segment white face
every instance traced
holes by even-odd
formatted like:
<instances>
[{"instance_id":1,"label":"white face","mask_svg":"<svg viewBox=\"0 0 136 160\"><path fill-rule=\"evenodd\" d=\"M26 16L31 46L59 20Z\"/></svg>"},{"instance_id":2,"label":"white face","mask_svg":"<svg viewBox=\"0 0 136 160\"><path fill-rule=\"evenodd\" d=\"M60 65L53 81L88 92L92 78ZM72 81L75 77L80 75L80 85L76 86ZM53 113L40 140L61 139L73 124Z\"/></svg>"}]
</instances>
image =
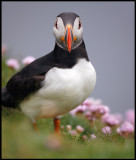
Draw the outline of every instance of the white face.
<instances>
[{"instance_id":1,"label":"white face","mask_svg":"<svg viewBox=\"0 0 136 160\"><path fill-rule=\"evenodd\" d=\"M55 36L57 44L62 48L69 51L70 53L71 51L71 50L76 48L77 47L82 43L82 39L83 29L80 18L78 16L75 20L73 26L71 24L67 24L65 27L61 17L57 17L56 22L55 20L55 24L53 28L53 32Z\"/></svg>"}]
</instances>

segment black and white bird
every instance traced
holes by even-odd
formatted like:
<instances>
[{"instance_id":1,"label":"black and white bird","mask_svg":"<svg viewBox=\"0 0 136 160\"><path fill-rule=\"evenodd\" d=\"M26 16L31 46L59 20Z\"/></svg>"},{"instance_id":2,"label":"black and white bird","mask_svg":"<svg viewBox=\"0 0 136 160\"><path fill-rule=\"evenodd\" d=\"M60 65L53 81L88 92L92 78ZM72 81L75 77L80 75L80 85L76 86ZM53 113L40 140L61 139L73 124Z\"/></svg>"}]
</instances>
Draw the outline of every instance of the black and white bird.
<instances>
[{"instance_id":1,"label":"black and white bird","mask_svg":"<svg viewBox=\"0 0 136 160\"><path fill-rule=\"evenodd\" d=\"M53 30L56 40L55 46L53 51L46 55L42 57L37 59L30 64L25 67L13 76L8 82L5 88L2 89L2 105L8 107L20 107L23 113L31 120L34 125L35 129L37 129L37 125L36 120L40 118L54 118L55 131L59 133L59 127L60 121L57 117L62 114L66 113L75 108L79 105L90 95L94 88L96 81L96 74L95 70L88 57L82 35L83 33L83 29L80 17L77 14L69 12L60 13L56 18Z\"/></svg>"}]
</instances>

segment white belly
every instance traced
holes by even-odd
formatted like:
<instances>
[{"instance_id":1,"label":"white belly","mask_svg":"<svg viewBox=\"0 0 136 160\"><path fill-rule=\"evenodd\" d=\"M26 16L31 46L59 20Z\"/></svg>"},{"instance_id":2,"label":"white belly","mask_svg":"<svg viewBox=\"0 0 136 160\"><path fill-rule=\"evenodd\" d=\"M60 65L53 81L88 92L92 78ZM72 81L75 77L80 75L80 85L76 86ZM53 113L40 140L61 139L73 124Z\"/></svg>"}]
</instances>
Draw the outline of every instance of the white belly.
<instances>
[{"instance_id":1,"label":"white belly","mask_svg":"<svg viewBox=\"0 0 136 160\"><path fill-rule=\"evenodd\" d=\"M87 61L84 59L80 59L76 65L73 68L69 69L62 69L54 67L47 73L45 79L42 83L43 87L40 89L33 95L32 95L20 104L20 106L23 112L33 121L38 118L47 117L55 117L59 115L63 114L73 109L82 103L91 93L92 92L95 85L96 79L96 74L94 68L91 63Z\"/></svg>"}]
</instances>

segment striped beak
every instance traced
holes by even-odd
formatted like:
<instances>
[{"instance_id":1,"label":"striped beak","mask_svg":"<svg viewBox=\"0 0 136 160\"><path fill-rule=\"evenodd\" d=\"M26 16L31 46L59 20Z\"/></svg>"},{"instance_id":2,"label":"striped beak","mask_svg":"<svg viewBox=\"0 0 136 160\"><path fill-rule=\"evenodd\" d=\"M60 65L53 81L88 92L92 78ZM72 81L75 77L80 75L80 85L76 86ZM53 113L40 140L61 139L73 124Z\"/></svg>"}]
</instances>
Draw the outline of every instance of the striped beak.
<instances>
[{"instance_id":1,"label":"striped beak","mask_svg":"<svg viewBox=\"0 0 136 160\"><path fill-rule=\"evenodd\" d=\"M68 24L66 27L65 40L66 46L67 44L67 48L69 52L70 54L71 52L71 48L73 40L72 26Z\"/></svg>"},{"instance_id":2,"label":"striped beak","mask_svg":"<svg viewBox=\"0 0 136 160\"><path fill-rule=\"evenodd\" d=\"M66 45L69 52L70 53L71 53L71 49L72 45L77 39L77 37L73 35L72 25L68 24L67 26L66 24L65 35L61 37L61 39Z\"/></svg>"}]
</instances>

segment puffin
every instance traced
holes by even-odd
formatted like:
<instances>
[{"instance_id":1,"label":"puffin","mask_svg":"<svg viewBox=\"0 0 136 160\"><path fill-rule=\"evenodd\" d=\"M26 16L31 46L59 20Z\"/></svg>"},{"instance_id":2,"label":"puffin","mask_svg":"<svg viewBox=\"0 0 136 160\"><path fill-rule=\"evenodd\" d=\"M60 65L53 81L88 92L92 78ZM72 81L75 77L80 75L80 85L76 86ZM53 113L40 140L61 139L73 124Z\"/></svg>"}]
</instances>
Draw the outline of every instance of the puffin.
<instances>
[{"instance_id":1,"label":"puffin","mask_svg":"<svg viewBox=\"0 0 136 160\"><path fill-rule=\"evenodd\" d=\"M2 88L2 106L16 108L20 108L23 113L29 118L33 125L35 130L38 131L37 120L40 118L53 118L54 126L54 133L60 133L60 116L72 110L81 104L89 97L95 86L96 80L96 73L94 68L88 57L85 45L83 38L83 28L82 24L81 19L76 13L70 12L63 12L57 16L53 28L53 32L56 40L54 49L49 53L37 59L28 65L23 68L9 79L9 80L4 88Z\"/></svg>"}]
</instances>

